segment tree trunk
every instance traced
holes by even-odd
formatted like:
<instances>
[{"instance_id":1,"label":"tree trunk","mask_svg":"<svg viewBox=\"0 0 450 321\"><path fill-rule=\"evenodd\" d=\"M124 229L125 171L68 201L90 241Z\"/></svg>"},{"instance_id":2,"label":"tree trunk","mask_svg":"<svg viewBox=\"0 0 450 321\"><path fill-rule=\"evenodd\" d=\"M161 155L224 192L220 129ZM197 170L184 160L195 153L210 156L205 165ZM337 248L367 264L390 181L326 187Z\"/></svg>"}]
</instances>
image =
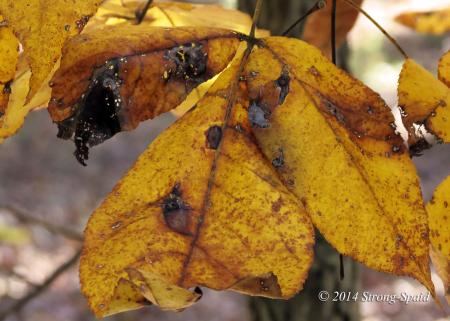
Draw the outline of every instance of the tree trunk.
<instances>
[{"instance_id":1,"label":"tree trunk","mask_svg":"<svg viewBox=\"0 0 450 321\"><path fill-rule=\"evenodd\" d=\"M315 259L304 288L299 294L289 300L276 300L257 297L250 298L250 308L253 321L354 321L359 320L358 304L352 301L346 302L332 301L336 294L344 292L353 294L359 290L359 270L357 264L350 259L344 257L345 277L341 282L339 278L340 264L339 255L321 236L317 230L316 233ZM270 30L273 35L279 35L301 16L314 4L316 0L264 0L259 27ZM338 61L341 67L347 69L348 46L344 45L338 52ZM239 9L252 14L256 0L239 0L238 5ZM318 295L320 291L327 291L331 297L325 302L320 301ZM301 25L291 32L290 36L300 36L303 25Z\"/></svg>"}]
</instances>

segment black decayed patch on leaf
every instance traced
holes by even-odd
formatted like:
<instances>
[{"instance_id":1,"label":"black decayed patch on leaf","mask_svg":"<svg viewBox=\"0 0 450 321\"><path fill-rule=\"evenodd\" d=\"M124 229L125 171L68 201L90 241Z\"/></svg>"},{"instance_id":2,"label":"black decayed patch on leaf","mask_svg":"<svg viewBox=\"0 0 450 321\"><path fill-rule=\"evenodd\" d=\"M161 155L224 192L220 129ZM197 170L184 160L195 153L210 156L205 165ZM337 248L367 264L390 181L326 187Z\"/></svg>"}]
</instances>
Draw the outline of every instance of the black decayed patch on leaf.
<instances>
[{"instance_id":1,"label":"black decayed patch on leaf","mask_svg":"<svg viewBox=\"0 0 450 321\"><path fill-rule=\"evenodd\" d=\"M269 112L266 107L255 101L250 104L250 105L248 109L248 118L250 122L252 127L267 128L270 126L269 120L268 119L270 116L270 110Z\"/></svg>"},{"instance_id":2,"label":"black decayed patch on leaf","mask_svg":"<svg viewBox=\"0 0 450 321\"><path fill-rule=\"evenodd\" d=\"M11 90L12 80L9 81L4 84L3 91L2 89L3 94L11 94Z\"/></svg>"},{"instance_id":3,"label":"black decayed patch on leaf","mask_svg":"<svg viewBox=\"0 0 450 321\"><path fill-rule=\"evenodd\" d=\"M202 44L194 43L189 43L167 50L164 55L164 58L175 63L176 67L176 70L168 70L168 78L174 77L178 79L181 79L189 85L195 86L207 79L203 75L205 74L207 67L207 53L205 52Z\"/></svg>"},{"instance_id":4,"label":"black decayed patch on leaf","mask_svg":"<svg viewBox=\"0 0 450 321\"><path fill-rule=\"evenodd\" d=\"M164 219L167 226L172 230L181 234L188 235L192 234L189 231L190 217L189 213L191 209L189 205L182 200L182 195L179 184L176 184L173 188L171 192L165 197L162 203L162 207Z\"/></svg>"},{"instance_id":5,"label":"black decayed patch on leaf","mask_svg":"<svg viewBox=\"0 0 450 321\"><path fill-rule=\"evenodd\" d=\"M122 81L118 78L119 64L125 60L121 58L109 61L94 71L91 80L91 84L79 103L75 107L76 113L71 117L63 121L58 123L58 137L64 139L70 139L73 135L76 148L74 154L76 158L82 165L86 166L85 162L88 158L89 148L99 144L112 137L121 130L118 114L122 106L122 101L119 90Z\"/></svg>"},{"instance_id":6,"label":"black decayed patch on leaf","mask_svg":"<svg viewBox=\"0 0 450 321\"><path fill-rule=\"evenodd\" d=\"M280 77L276 80L276 84L280 89L279 102L278 100L279 105L283 104L284 101L289 92L289 88L290 78L287 72L283 71L283 72Z\"/></svg>"},{"instance_id":7,"label":"black decayed patch on leaf","mask_svg":"<svg viewBox=\"0 0 450 321\"><path fill-rule=\"evenodd\" d=\"M272 164L275 168L279 168L283 166L285 162L284 161L284 156L283 149L280 148L278 151L278 154L272 160Z\"/></svg>"},{"instance_id":8,"label":"black decayed patch on leaf","mask_svg":"<svg viewBox=\"0 0 450 321\"><path fill-rule=\"evenodd\" d=\"M420 138L416 143L410 146L409 147L409 152L411 157L418 157L423 155L423 151L428 149L432 147L432 145L427 142L425 138Z\"/></svg>"},{"instance_id":9,"label":"black decayed patch on leaf","mask_svg":"<svg viewBox=\"0 0 450 321\"><path fill-rule=\"evenodd\" d=\"M220 126L214 125L209 128L206 132L207 147L210 149L217 149L219 145L222 138L222 129Z\"/></svg>"}]
</instances>

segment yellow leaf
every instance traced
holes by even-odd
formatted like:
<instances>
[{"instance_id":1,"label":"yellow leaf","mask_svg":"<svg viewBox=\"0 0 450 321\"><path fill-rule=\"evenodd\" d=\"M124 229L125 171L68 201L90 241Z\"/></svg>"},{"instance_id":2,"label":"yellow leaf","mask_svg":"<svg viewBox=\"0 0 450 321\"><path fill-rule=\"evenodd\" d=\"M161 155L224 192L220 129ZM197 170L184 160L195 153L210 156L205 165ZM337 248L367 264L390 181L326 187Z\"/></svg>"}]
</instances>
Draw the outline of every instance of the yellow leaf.
<instances>
[{"instance_id":1,"label":"yellow leaf","mask_svg":"<svg viewBox=\"0 0 450 321\"><path fill-rule=\"evenodd\" d=\"M239 32L247 32L251 29L252 20L249 15L240 11L226 8L219 5L211 4L194 4L182 2L174 2L156 1L153 2L142 23L147 25L168 27L193 26L222 28L232 30ZM133 22L136 9L141 9L145 5L146 1L132 1L110 0L104 3L97 14L93 19L100 24L116 24ZM265 30L257 30L256 35L260 37L268 36L269 32Z\"/></svg>"},{"instance_id":2,"label":"yellow leaf","mask_svg":"<svg viewBox=\"0 0 450 321\"><path fill-rule=\"evenodd\" d=\"M192 28L187 27L171 29L144 25L116 25L97 29L69 40L64 48L61 66L52 80L52 97L49 104L49 111L53 120L59 124L60 130L59 137L68 139L75 135L76 155L80 162L84 163L88 156L88 145L93 146L102 142L120 131L133 129L142 121L171 110L182 102L190 91L224 69L235 54L240 41L237 33L227 30L200 27ZM113 52L111 49L111 43L115 44Z\"/></svg>"},{"instance_id":3,"label":"yellow leaf","mask_svg":"<svg viewBox=\"0 0 450 321\"><path fill-rule=\"evenodd\" d=\"M404 64L399 78L398 91L399 106L404 112L404 123L410 134L410 144L414 144L420 140L415 134L414 124L424 125L427 130L435 135L444 142L450 142L450 88L436 78L429 72L411 59L407 59Z\"/></svg>"},{"instance_id":4,"label":"yellow leaf","mask_svg":"<svg viewBox=\"0 0 450 321\"><path fill-rule=\"evenodd\" d=\"M283 185L271 165L260 152L252 135L247 116L248 97L240 84L240 73L248 55L247 51L243 58L238 60L222 74L198 104L154 141L91 217L85 232L84 250L80 265L82 288L98 318L118 311L116 300L121 279L129 280L120 297L120 311L136 307L137 292L130 289L136 288L140 296L166 309L181 309L192 303L198 297L186 291L190 288L199 285L218 290L229 289L255 295L278 298L288 298L300 290L312 261L313 230L309 219L302 206ZM162 284L170 284L170 292Z\"/></svg>"},{"instance_id":5,"label":"yellow leaf","mask_svg":"<svg viewBox=\"0 0 450 321\"><path fill-rule=\"evenodd\" d=\"M28 103L26 103L26 96L28 91L31 75L31 71L27 65L23 55L20 55L18 63L17 71L11 86L11 92L6 110L4 116L0 120L0 143L5 139L15 134L23 124L26 117L30 111L40 108L46 107L50 99L51 93L51 89L48 85L49 77L38 91ZM49 76L53 74L55 70L59 67L59 61L55 65L54 69Z\"/></svg>"},{"instance_id":6,"label":"yellow leaf","mask_svg":"<svg viewBox=\"0 0 450 321\"><path fill-rule=\"evenodd\" d=\"M249 116L260 147L268 159L272 160L285 185L302 201L314 224L331 244L340 252L376 270L414 277L434 293L429 270L427 219L416 172L401 138L392 129L394 119L389 109L377 94L336 67L315 48L299 40L276 37L267 38L251 55L243 76L247 80L250 99Z\"/></svg>"},{"instance_id":7,"label":"yellow leaf","mask_svg":"<svg viewBox=\"0 0 450 321\"><path fill-rule=\"evenodd\" d=\"M38 92L59 58L61 53L61 49L65 40L81 31L90 16L94 13L102 0L81 0L63 1L41 0L2 0L0 3L0 12L4 17L22 44L30 66L32 71L32 76L30 82L30 91L27 97L27 103Z\"/></svg>"},{"instance_id":8,"label":"yellow leaf","mask_svg":"<svg viewBox=\"0 0 450 321\"><path fill-rule=\"evenodd\" d=\"M306 22L305 25L302 38L309 43L319 48L326 57L331 58L331 20L332 8L331 1L328 1L325 8L311 15ZM348 32L353 28L359 13L356 9L343 0L337 1L336 14L336 46L338 49L346 39ZM363 0L355 0L354 3L359 6L362 4Z\"/></svg>"},{"instance_id":9,"label":"yellow leaf","mask_svg":"<svg viewBox=\"0 0 450 321\"><path fill-rule=\"evenodd\" d=\"M432 248L431 253L431 257L438 273L443 281L445 289L446 300L450 303L450 175L441 183L435 191L433 198L427 205L427 209L429 217L430 239Z\"/></svg>"},{"instance_id":10,"label":"yellow leaf","mask_svg":"<svg viewBox=\"0 0 450 321\"><path fill-rule=\"evenodd\" d=\"M449 87L450 87L450 49L449 51L443 55L439 61L438 70L438 78L443 82Z\"/></svg>"},{"instance_id":11,"label":"yellow leaf","mask_svg":"<svg viewBox=\"0 0 450 321\"><path fill-rule=\"evenodd\" d=\"M446 33L450 31L450 8L445 8L445 9L423 12L406 12L399 15L395 17L396 21L420 33L429 34L440 35Z\"/></svg>"},{"instance_id":12,"label":"yellow leaf","mask_svg":"<svg viewBox=\"0 0 450 321\"><path fill-rule=\"evenodd\" d=\"M0 64L0 126L1 128L2 117L5 112L10 92L10 87L16 70L16 66L18 58L18 49L19 45L17 40L9 27L0 24L0 57L1 57ZM0 17L0 23L4 20L1 15Z\"/></svg>"}]
</instances>

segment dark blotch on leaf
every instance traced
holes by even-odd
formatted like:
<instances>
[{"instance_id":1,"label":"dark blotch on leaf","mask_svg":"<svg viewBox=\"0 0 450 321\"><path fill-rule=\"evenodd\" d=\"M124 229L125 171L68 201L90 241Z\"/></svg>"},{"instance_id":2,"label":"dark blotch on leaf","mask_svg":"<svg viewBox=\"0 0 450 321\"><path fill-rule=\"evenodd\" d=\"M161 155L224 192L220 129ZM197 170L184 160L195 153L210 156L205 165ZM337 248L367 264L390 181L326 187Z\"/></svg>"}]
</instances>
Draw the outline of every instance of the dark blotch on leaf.
<instances>
[{"instance_id":1,"label":"dark blotch on leaf","mask_svg":"<svg viewBox=\"0 0 450 321\"><path fill-rule=\"evenodd\" d=\"M206 79L201 76L205 74L207 67L207 53L203 50L203 45L192 43L179 46L166 51L164 57L166 59L172 61L176 64L176 70L171 72L167 77L175 76L176 78L185 80L188 84L197 85Z\"/></svg>"},{"instance_id":2,"label":"dark blotch on leaf","mask_svg":"<svg viewBox=\"0 0 450 321\"><path fill-rule=\"evenodd\" d=\"M284 101L289 92L289 88L290 78L288 74L284 71L280 77L276 80L276 84L280 89L279 102L278 100L279 105L283 104Z\"/></svg>"},{"instance_id":3,"label":"dark blotch on leaf","mask_svg":"<svg viewBox=\"0 0 450 321\"><path fill-rule=\"evenodd\" d=\"M119 66L119 60L115 59L96 69L93 73L90 86L79 103L75 107L76 113L71 117L63 121L58 123L58 132L57 137L64 139L70 139L73 135L76 148L74 153L75 157L82 165L86 166L85 162L88 158L89 148L99 144L112 137L121 130L118 114L122 106L122 101L119 90L121 82L118 76Z\"/></svg>"},{"instance_id":4,"label":"dark blotch on leaf","mask_svg":"<svg viewBox=\"0 0 450 321\"><path fill-rule=\"evenodd\" d=\"M11 92L11 90L12 80L10 80L4 84L3 91L2 89L3 94L10 94Z\"/></svg>"},{"instance_id":5,"label":"dark blotch on leaf","mask_svg":"<svg viewBox=\"0 0 450 321\"><path fill-rule=\"evenodd\" d=\"M254 102L252 102L248 109L248 118L250 122L252 127L267 128L270 126L269 120L268 119L270 115L270 113L264 106L260 106L255 100Z\"/></svg>"},{"instance_id":6,"label":"dark blotch on leaf","mask_svg":"<svg viewBox=\"0 0 450 321\"><path fill-rule=\"evenodd\" d=\"M272 160L272 164L275 168L279 168L283 166L284 164L284 158L283 149L279 148L278 153L278 155Z\"/></svg>"},{"instance_id":7,"label":"dark blotch on leaf","mask_svg":"<svg viewBox=\"0 0 450 321\"><path fill-rule=\"evenodd\" d=\"M222 128L219 126L216 125L212 126L206 131L207 147L211 149L217 149L219 145L222 138Z\"/></svg>"},{"instance_id":8,"label":"dark blotch on leaf","mask_svg":"<svg viewBox=\"0 0 450 321\"><path fill-rule=\"evenodd\" d=\"M189 205L184 202L182 198L182 194L178 183L173 188L169 195L164 198L162 205L164 219L167 226L174 231L182 234L189 235L191 234L188 229L189 227L189 221L190 219L189 212L191 209Z\"/></svg>"},{"instance_id":9,"label":"dark blotch on leaf","mask_svg":"<svg viewBox=\"0 0 450 321\"><path fill-rule=\"evenodd\" d=\"M423 151L428 149L432 147L432 145L427 142L424 138L422 138L417 141L417 142L410 146L409 147L409 151L410 157L418 157L423 155Z\"/></svg>"}]
</instances>

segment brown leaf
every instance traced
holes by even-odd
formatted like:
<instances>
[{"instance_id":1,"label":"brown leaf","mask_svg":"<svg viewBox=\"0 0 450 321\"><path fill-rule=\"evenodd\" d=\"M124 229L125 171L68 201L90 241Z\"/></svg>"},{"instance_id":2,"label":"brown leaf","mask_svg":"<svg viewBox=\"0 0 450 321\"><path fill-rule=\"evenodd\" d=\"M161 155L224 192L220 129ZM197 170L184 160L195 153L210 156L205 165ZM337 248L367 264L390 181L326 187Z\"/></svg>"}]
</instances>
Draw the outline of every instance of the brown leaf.
<instances>
[{"instance_id":1,"label":"brown leaf","mask_svg":"<svg viewBox=\"0 0 450 321\"><path fill-rule=\"evenodd\" d=\"M398 90L399 106L403 111L403 119L406 127L409 132L409 142L415 150L414 146L421 141L421 136L416 134L416 130L414 125L424 125L425 129L432 133L444 142L450 142L450 88L440 81L428 71L411 59L407 59L404 64L399 79ZM441 74L445 73L442 68Z\"/></svg>"},{"instance_id":2,"label":"brown leaf","mask_svg":"<svg viewBox=\"0 0 450 321\"><path fill-rule=\"evenodd\" d=\"M237 51L240 36L232 31L210 28L177 28L173 29L131 25L127 26L112 26L98 29L88 34L81 35L70 40L64 48L61 66L52 81L53 92L49 107L49 111L54 121L58 122L60 129L59 136L66 139L70 138L74 135L77 148L76 155L79 161L83 163L87 158L88 146L93 146L102 142L120 131L133 129L142 121L171 110L182 102L190 91L224 69ZM114 50L110 49L114 43Z\"/></svg>"},{"instance_id":3,"label":"brown leaf","mask_svg":"<svg viewBox=\"0 0 450 321\"><path fill-rule=\"evenodd\" d=\"M331 19L332 9L331 0L329 0L325 8L311 15L306 22L302 38L309 43L319 48L326 57L331 58ZM357 10L343 0L338 0L336 10L336 47L339 48L345 40L349 31L353 28L359 13ZM354 3L358 5L362 4L363 0L355 0Z\"/></svg>"},{"instance_id":4,"label":"brown leaf","mask_svg":"<svg viewBox=\"0 0 450 321\"><path fill-rule=\"evenodd\" d=\"M27 99L27 103L34 96L40 88L60 56L62 47L64 42L67 38L80 32L88 20L89 16L93 14L102 0L75 0L68 4L64 1L38 0L3 0L0 4L0 12L4 16L24 47L24 53L27 57L33 73L30 83L30 92Z\"/></svg>"},{"instance_id":5,"label":"brown leaf","mask_svg":"<svg viewBox=\"0 0 450 321\"><path fill-rule=\"evenodd\" d=\"M8 26L4 25L0 25L0 58L1 56L0 65L0 128L2 125L2 117L6 111L6 108L8 103L9 95L11 91L11 86L14 76L16 70L16 66L18 58L18 50L19 44L12 31ZM0 21L4 21L1 15L0 17Z\"/></svg>"},{"instance_id":6,"label":"brown leaf","mask_svg":"<svg viewBox=\"0 0 450 321\"><path fill-rule=\"evenodd\" d=\"M420 12L406 12L399 15L395 17L396 21L420 33L436 35L440 35L446 33L450 31L450 8L444 8L439 10Z\"/></svg>"}]
</instances>

